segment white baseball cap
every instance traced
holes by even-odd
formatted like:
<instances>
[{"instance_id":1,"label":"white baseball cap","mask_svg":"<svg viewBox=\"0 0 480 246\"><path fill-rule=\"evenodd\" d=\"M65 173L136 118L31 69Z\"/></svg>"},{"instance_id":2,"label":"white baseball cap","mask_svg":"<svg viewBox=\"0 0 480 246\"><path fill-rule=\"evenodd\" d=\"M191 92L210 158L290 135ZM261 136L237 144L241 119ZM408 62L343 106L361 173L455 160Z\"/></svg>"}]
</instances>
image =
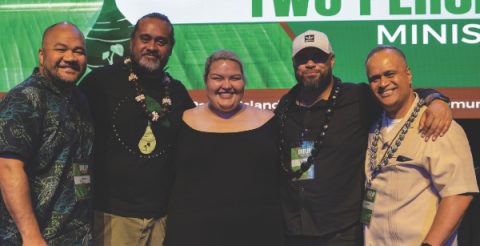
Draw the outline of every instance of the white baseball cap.
<instances>
[{"instance_id":1,"label":"white baseball cap","mask_svg":"<svg viewBox=\"0 0 480 246\"><path fill-rule=\"evenodd\" d=\"M309 30L295 37L293 41L292 50L292 58L299 52L305 48L313 47L319 49L327 54L332 54L334 53L331 45L329 41L328 37L325 33L313 30Z\"/></svg>"}]
</instances>

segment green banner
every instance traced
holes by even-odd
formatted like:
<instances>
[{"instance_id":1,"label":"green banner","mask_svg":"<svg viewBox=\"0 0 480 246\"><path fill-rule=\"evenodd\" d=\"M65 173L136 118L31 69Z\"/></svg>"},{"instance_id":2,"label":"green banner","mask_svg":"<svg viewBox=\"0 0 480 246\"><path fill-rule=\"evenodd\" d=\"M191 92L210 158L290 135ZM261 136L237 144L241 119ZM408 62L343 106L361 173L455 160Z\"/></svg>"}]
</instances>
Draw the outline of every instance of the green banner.
<instances>
[{"instance_id":1,"label":"green banner","mask_svg":"<svg viewBox=\"0 0 480 246\"><path fill-rule=\"evenodd\" d=\"M176 78L182 80L188 89L203 89L204 60L212 52L219 49L229 49L235 51L243 59L248 83L247 87L251 89L276 88L290 88L295 82L291 59L291 41L293 36L309 29L321 30L329 35L335 54L335 62L334 73L345 81L361 82L366 80L363 62L369 50L379 44L392 44L404 50L411 66L415 87L480 87L480 19L451 18L428 20L424 19L416 20L409 18L405 20L392 19L378 20L367 19L363 20L331 20L325 19L313 21L292 21L293 16L286 22L259 22L254 15L266 15L258 8L260 1L253 1L249 15L252 21L239 23L211 23L175 24L176 44L168 65L168 71ZM126 1L107 0L103 1L75 0L77 1L43 0L37 1L5 0L0 3L0 92L5 92L28 77L33 69L38 63L38 51L43 30L51 24L64 20L75 23L84 33L87 38L89 69L119 61L129 54L129 36L132 29L132 23L118 7L120 3L124 5ZM306 13L308 5L298 7L298 3L291 11L294 15ZM282 5L275 5L277 12L283 15L288 14L289 8ZM317 7L315 11L327 15L328 9ZM164 12L175 23L176 17ZM361 8L362 12L375 7L370 6ZM131 1L132 9L136 1ZM342 7L347 8L344 0ZM270 0L275 4L280 1Z\"/></svg>"}]
</instances>

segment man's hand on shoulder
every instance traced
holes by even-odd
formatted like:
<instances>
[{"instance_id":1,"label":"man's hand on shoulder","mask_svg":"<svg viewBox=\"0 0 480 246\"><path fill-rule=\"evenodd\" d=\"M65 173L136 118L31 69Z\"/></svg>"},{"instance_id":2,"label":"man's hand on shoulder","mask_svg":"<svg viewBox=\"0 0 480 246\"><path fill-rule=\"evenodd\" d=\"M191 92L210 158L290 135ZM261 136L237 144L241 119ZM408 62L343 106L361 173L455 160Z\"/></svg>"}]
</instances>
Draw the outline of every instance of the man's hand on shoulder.
<instances>
[{"instance_id":1,"label":"man's hand on shoulder","mask_svg":"<svg viewBox=\"0 0 480 246\"><path fill-rule=\"evenodd\" d=\"M419 126L419 130L426 142L431 137L434 142L438 137L442 137L448 130L450 126L453 119L452 111L447 102L440 100L433 100L428 106L427 110L421 115Z\"/></svg>"}]
</instances>

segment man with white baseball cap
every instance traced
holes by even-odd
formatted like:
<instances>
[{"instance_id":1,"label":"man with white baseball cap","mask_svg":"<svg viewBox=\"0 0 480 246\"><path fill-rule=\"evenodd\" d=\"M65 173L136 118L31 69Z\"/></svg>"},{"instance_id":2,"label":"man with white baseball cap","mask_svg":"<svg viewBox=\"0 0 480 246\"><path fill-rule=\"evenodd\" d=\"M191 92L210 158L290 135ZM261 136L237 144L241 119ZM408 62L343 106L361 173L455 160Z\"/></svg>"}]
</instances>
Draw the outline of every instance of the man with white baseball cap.
<instances>
[{"instance_id":1,"label":"man with white baseball cap","mask_svg":"<svg viewBox=\"0 0 480 246\"><path fill-rule=\"evenodd\" d=\"M309 30L300 34L293 40L292 53L293 67L298 82L280 101L275 113L279 116L281 128L281 154L282 166L290 178L282 185L282 196L287 232L287 245L363 245L362 228L360 222L360 215L364 182L363 170L369 127L381 111L371 94L369 86L364 83L356 84L343 82L332 74L335 58L332 46L326 34L315 30ZM429 121L428 125L422 124L425 135L436 137L446 132L452 119L448 104L442 101L437 100L429 106L427 114L422 115L422 122ZM428 90L427 93L436 94L435 91Z\"/></svg>"},{"instance_id":2,"label":"man with white baseball cap","mask_svg":"<svg viewBox=\"0 0 480 246\"><path fill-rule=\"evenodd\" d=\"M293 42L292 53L292 58L293 56L294 58L297 53L305 48L307 48L311 47L319 49L325 53L328 54L333 54L333 50L328 38L326 34L325 33L313 30L308 30L295 38Z\"/></svg>"}]
</instances>

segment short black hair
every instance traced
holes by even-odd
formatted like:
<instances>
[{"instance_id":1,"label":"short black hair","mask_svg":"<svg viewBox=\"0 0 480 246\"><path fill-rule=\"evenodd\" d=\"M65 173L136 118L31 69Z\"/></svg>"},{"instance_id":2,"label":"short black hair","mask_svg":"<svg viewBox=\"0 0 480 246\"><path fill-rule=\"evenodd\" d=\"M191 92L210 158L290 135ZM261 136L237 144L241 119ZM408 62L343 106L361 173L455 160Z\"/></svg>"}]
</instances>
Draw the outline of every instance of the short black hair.
<instances>
[{"instance_id":1,"label":"short black hair","mask_svg":"<svg viewBox=\"0 0 480 246\"><path fill-rule=\"evenodd\" d=\"M132 32L131 33L131 38L132 40L135 36L135 34L141 21L147 18L154 18L165 22L169 25L170 29L169 37L169 41L173 49L174 43L175 45L174 32L174 28L168 17L165 15L157 12L153 12L143 16L139 19L137 21Z\"/></svg>"},{"instance_id":2,"label":"short black hair","mask_svg":"<svg viewBox=\"0 0 480 246\"><path fill-rule=\"evenodd\" d=\"M368 54L366 58L364 63L365 65L366 66L369 59L375 54L381 51L386 50L392 50L400 55L407 64L407 60L405 55L403 51L396 47L391 45L379 45L371 50Z\"/></svg>"}]
</instances>

